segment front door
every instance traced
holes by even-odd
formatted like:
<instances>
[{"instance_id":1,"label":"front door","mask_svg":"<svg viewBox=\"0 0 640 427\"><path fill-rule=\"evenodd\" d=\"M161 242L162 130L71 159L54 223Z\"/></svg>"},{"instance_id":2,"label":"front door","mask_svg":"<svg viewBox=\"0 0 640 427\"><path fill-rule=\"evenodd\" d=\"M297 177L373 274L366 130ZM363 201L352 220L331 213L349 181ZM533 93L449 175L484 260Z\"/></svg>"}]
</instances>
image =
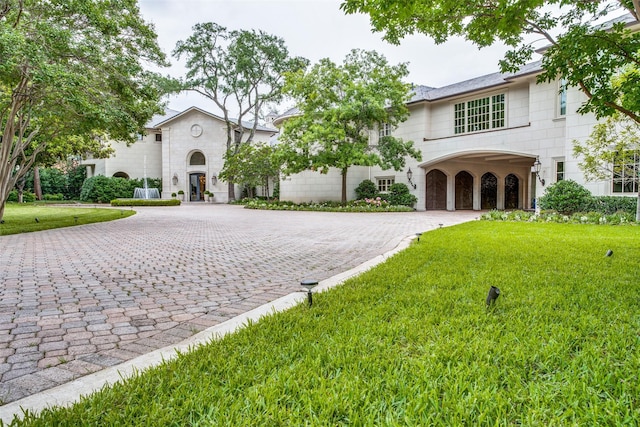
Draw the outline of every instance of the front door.
<instances>
[{"instance_id":1,"label":"front door","mask_svg":"<svg viewBox=\"0 0 640 427\"><path fill-rule=\"evenodd\" d=\"M204 195L206 180L205 173L192 173L189 175L190 187L190 201L204 201Z\"/></svg>"}]
</instances>

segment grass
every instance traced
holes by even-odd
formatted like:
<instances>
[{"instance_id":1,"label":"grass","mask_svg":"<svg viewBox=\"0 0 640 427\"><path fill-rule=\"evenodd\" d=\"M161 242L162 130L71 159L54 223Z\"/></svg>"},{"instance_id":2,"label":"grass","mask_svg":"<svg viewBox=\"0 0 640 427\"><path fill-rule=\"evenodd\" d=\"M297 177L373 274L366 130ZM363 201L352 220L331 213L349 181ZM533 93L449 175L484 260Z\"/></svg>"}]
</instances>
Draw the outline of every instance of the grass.
<instances>
[{"instance_id":1,"label":"grass","mask_svg":"<svg viewBox=\"0 0 640 427\"><path fill-rule=\"evenodd\" d=\"M237 332L89 397L68 408L45 410L38 418L31 414L15 425L69 426L88 425L230 425L324 425L446 426L455 425L636 425L640 419L640 291L637 268L640 257L640 228L629 226L604 226L572 224L504 223L478 221L423 234L418 242L385 263L335 289L315 296L313 308L305 305L270 316ZM502 290L496 304L487 310L484 302L491 284ZM611 257L604 256L608 249L614 250Z\"/></svg>"},{"instance_id":2,"label":"grass","mask_svg":"<svg viewBox=\"0 0 640 427\"><path fill-rule=\"evenodd\" d=\"M29 204L23 204L7 203L3 218L4 222L0 224L0 236L58 228L79 225L113 220L130 216L136 213L132 210L76 207L64 207Z\"/></svg>"}]
</instances>

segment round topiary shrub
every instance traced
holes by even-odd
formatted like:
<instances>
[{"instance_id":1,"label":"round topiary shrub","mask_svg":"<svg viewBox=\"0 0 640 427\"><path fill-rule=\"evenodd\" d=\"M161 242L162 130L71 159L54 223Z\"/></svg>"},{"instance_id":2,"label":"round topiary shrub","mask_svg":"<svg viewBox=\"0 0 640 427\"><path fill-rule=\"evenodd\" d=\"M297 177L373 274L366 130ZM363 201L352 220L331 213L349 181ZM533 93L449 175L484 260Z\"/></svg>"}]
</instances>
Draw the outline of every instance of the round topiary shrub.
<instances>
[{"instance_id":1,"label":"round topiary shrub","mask_svg":"<svg viewBox=\"0 0 640 427\"><path fill-rule=\"evenodd\" d=\"M402 183L395 183L389 187L389 194L385 195L385 199L392 205L399 206L407 206L412 207L417 201L417 197L410 193L410 191L406 184Z\"/></svg>"},{"instance_id":2,"label":"round topiary shrub","mask_svg":"<svg viewBox=\"0 0 640 427\"><path fill-rule=\"evenodd\" d=\"M355 192L358 200L368 199L376 197L378 190L376 184L370 180L364 180L355 188Z\"/></svg>"},{"instance_id":3,"label":"round topiary shrub","mask_svg":"<svg viewBox=\"0 0 640 427\"><path fill-rule=\"evenodd\" d=\"M562 180L550 185L543 196L538 199L538 204L541 209L548 210L553 210L565 215L569 215L578 212L587 211L591 203L592 196L588 190L574 181L570 180Z\"/></svg>"}]
</instances>

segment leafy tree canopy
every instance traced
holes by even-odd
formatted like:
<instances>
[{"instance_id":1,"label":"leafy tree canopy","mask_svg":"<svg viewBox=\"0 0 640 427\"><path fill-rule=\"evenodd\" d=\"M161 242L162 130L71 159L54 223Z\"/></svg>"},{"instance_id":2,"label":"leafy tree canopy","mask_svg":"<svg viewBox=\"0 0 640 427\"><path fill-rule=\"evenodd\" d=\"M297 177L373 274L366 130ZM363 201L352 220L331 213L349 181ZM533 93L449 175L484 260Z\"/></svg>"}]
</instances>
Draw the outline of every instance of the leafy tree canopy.
<instances>
[{"instance_id":1,"label":"leafy tree canopy","mask_svg":"<svg viewBox=\"0 0 640 427\"><path fill-rule=\"evenodd\" d=\"M264 143L256 144L242 144L236 153L229 151L225 157L225 164L219 175L220 179L244 184L249 190L249 197L253 197L252 188L258 186L263 186L269 195L269 180L278 177L280 168L279 159L276 155L276 149L271 145Z\"/></svg>"},{"instance_id":2,"label":"leafy tree canopy","mask_svg":"<svg viewBox=\"0 0 640 427\"><path fill-rule=\"evenodd\" d=\"M385 57L375 52L354 50L344 59L343 65L337 65L328 59L323 59L308 71L302 70L286 75L285 92L295 100L300 113L284 122L280 150L286 173L295 173L308 169L327 173L330 168L338 168L342 175L342 201L346 203L346 177L349 166L369 166L378 165L399 170L404 166L406 155L421 160L421 153L414 149L412 141L403 141L392 136L386 136L372 143L371 134L385 124L394 129L409 116L406 103L410 97L410 86L401 80L408 74L406 64L390 66Z\"/></svg>"},{"instance_id":3,"label":"leafy tree canopy","mask_svg":"<svg viewBox=\"0 0 640 427\"><path fill-rule=\"evenodd\" d=\"M135 0L107 0L99 1L73 0L0 0L0 219L9 190L41 158L49 163L72 154L91 152L98 156L107 154L101 141L109 138L131 142L153 115L162 111L160 103L162 78L145 70L145 64L168 65L157 43L153 27L142 20Z\"/></svg>"},{"instance_id":4,"label":"leafy tree canopy","mask_svg":"<svg viewBox=\"0 0 640 427\"><path fill-rule=\"evenodd\" d=\"M347 13L364 13L369 15L374 31L383 32L386 40L397 43L408 34L422 33L432 37L439 44L454 36L462 36L479 47L486 47L499 40L512 48L500 63L503 72L514 71L532 59L535 47L526 35L539 35L549 43L542 60L543 73L538 76L538 81L552 81L562 76L569 85L578 87L587 95L588 101L581 107L580 112L593 112L598 117L609 116L616 111L640 123L640 78L637 70L640 57L640 33L630 31L622 21L605 27L598 24L619 13L622 8L637 22L640 11L640 2L636 0L581 0L577 1L559 0L523 0L519 1L479 0L464 1L454 0L345 0L340 7ZM622 71L627 77L616 85L615 78Z\"/></svg>"}]
</instances>

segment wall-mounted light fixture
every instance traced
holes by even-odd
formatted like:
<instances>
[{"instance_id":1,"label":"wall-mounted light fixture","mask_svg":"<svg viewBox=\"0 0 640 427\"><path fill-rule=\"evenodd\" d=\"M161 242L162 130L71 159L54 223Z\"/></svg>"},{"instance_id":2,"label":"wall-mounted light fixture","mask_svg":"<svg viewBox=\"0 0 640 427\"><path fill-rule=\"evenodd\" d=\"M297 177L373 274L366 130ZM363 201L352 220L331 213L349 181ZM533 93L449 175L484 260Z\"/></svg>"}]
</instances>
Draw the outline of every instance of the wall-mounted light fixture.
<instances>
[{"instance_id":1,"label":"wall-mounted light fixture","mask_svg":"<svg viewBox=\"0 0 640 427\"><path fill-rule=\"evenodd\" d=\"M173 178L172 176L172 181L173 185L177 185L178 183L178 177L177 173L174 173Z\"/></svg>"},{"instance_id":2,"label":"wall-mounted light fixture","mask_svg":"<svg viewBox=\"0 0 640 427\"><path fill-rule=\"evenodd\" d=\"M212 185L216 185L217 181L217 177L215 174L211 176L211 181Z\"/></svg>"},{"instance_id":3,"label":"wall-mounted light fixture","mask_svg":"<svg viewBox=\"0 0 640 427\"><path fill-rule=\"evenodd\" d=\"M536 159L536 160L533 165L533 169L538 179L542 186L545 186L545 180L540 176L541 164L541 163L538 156Z\"/></svg>"},{"instance_id":4,"label":"wall-mounted light fixture","mask_svg":"<svg viewBox=\"0 0 640 427\"><path fill-rule=\"evenodd\" d=\"M407 179L409 184L415 189L417 188L417 185L412 181L413 173L410 168L409 168L407 172Z\"/></svg>"}]
</instances>

